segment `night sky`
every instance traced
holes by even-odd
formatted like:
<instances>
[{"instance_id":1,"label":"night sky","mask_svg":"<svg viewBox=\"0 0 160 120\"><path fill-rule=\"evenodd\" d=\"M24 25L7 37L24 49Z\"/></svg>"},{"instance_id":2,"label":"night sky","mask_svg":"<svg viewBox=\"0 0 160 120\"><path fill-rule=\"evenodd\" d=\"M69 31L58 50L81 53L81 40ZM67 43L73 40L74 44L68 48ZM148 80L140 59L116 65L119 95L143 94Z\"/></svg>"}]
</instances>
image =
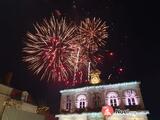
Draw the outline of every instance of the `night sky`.
<instances>
[{"instance_id":1,"label":"night sky","mask_svg":"<svg viewBox=\"0 0 160 120\"><path fill-rule=\"evenodd\" d=\"M128 0L119 1L113 0L6 0L0 2L0 28L1 32L0 41L0 79L2 80L7 72L13 72L13 78L11 86L21 90L27 90L34 98L36 103L41 104L48 105L52 108L54 113L57 113L59 109L59 95L58 90L62 88L60 85L48 84L44 81L39 81L37 77L32 74L32 72L27 70L25 65L22 61L22 53L23 43L27 31L33 31L33 25L36 21L41 22L43 18L49 18L52 13L56 15L58 10L62 15L78 22L81 19L88 17L96 17L100 18L108 24L109 28L109 37L108 42L106 46L106 50L112 51L119 57L115 57L115 63L109 66L124 67L124 73L120 78L121 80L107 81L107 83L127 81L141 81L141 86L144 102L146 109L150 111L150 120L156 120L158 117L158 108L160 108L159 101L160 94L158 94L159 83L160 77L159 78L160 68L160 60L158 38L158 33L156 27L159 23L154 18L158 16L156 8L153 4L157 3L151 3L144 0L136 0L132 1ZM104 62L100 67L102 74L106 74L107 72L111 72L108 67L109 62ZM102 79L106 79L106 75L102 75ZM101 67L102 66L107 66L107 68Z\"/></svg>"}]
</instances>

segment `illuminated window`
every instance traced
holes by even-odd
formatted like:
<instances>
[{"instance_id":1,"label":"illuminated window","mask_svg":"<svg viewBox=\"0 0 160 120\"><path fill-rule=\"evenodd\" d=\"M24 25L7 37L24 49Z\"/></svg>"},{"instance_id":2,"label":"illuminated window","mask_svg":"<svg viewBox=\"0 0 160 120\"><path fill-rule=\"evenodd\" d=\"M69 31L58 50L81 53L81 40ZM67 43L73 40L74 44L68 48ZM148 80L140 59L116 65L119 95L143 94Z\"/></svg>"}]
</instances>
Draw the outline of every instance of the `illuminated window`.
<instances>
[{"instance_id":1,"label":"illuminated window","mask_svg":"<svg viewBox=\"0 0 160 120\"><path fill-rule=\"evenodd\" d=\"M82 109L87 107L88 101L87 103L87 99L85 95L79 95L77 98L77 106L76 104L77 108L78 108Z\"/></svg>"},{"instance_id":2,"label":"illuminated window","mask_svg":"<svg viewBox=\"0 0 160 120\"><path fill-rule=\"evenodd\" d=\"M113 99L110 99L110 105L113 106L114 106L113 101Z\"/></svg>"},{"instance_id":3,"label":"illuminated window","mask_svg":"<svg viewBox=\"0 0 160 120\"><path fill-rule=\"evenodd\" d=\"M135 105L136 105L135 102L135 98L132 98L132 104Z\"/></svg>"},{"instance_id":4,"label":"illuminated window","mask_svg":"<svg viewBox=\"0 0 160 120\"><path fill-rule=\"evenodd\" d=\"M66 103L66 109L69 110L71 109L71 101L70 96L67 96Z\"/></svg>"},{"instance_id":5,"label":"illuminated window","mask_svg":"<svg viewBox=\"0 0 160 120\"><path fill-rule=\"evenodd\" d=\"M113 106L114 107L119 106L120 103L118 95L116 92L109 92L107 95L106 101L107 105Z\"/></svg>"},{"instance_id":6,"label":"illuminated window","mask_svg":"<svg viewBox=\"0 0 160 120\"><path fill-rule=\"evenodd\" d=\"M131 105L131 101L129 97L128 100L128 105Z\"/></svg>"},{"instance_id":7,"label":"illuminated window","mask_svg":"<svg viewBox=\"0 0 160 120\"><path fill-rule=\"evenodd\" d=\"M138 100L137 99L136 92L133 90L127 90L124 92L125 98L125 102L127 106L136 105L138 105Z\"/></svg>"},{"instance_id":8,"label":"illuminated window","mask_svg":"<svg viewBox=\"0 0 160 120\"><path fill-rule=\"evenodd\" d=\"M115 99L112 100L114 101L113 104L114 102L113 106L119 106L117 104L117 100Z\"/></svg>"}]
</instances>

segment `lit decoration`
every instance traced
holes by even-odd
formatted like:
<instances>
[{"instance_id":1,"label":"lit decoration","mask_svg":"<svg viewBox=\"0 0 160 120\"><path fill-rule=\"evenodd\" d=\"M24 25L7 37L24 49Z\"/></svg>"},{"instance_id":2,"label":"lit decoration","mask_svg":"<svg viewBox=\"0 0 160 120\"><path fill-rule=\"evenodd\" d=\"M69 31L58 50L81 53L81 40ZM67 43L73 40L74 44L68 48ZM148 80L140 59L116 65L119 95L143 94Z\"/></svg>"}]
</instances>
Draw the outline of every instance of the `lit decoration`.
<instances>
[{"instance_id":1,"label":"lit decoration","mask_svg":"<svg viewBox=\"0 0 160 120\"><path fill-rule=\"evenodd\" d=\"M135 82L137 81L133 82L129 82L121 83L114 84L110 84L106 86L106 85L93 86L89 86L81 88L70 89L62 90L59 92L62 93L75 92L79 92L86 91L90 89L106 89L118 87L122 87L125 88L123 87L134 86L135 85L136 86L140 84L140 82Z\"/></svg>"},{"instance_id":2,"label":"lit decoration","mask_svg":"<svg viewBox=\"0 0 160 120\"><path fill-rule=\"evenodd\" d=\"M98 51L98 48L104 46L106 42L105 38L107 38L108 37L107 28L106 24L99 19L93 18L94 19L86 18L83 22L82 20L79 28L79 35L81 39L80 40L81 45L87 49L86 53L87 52L91 53L90 54L95 52Z\"/></svg>"},{"instance_id":3,"label":"lit decoration","mask_svg":"<svg viewBox=\"0 0 160 120\"><path fill-rule=\"evenodd\" d=\"M62 18L61 20L55 19L54 16L48 21L45 18L43 24L36 24L34 27L36 32L34 34L30 33L27 34L28 38L25 42L25 46L23 49L24 56L22 60L28 63L28 68L32 70L35 74L39 74L41 77L41 79L45 78L49 80L48 81L52 80L63 81L67 81L69 76L73 74L74 63L73 60L74 60L72 57L71 52L75 50L72 48L73 44L76 40L75 27L71 24L67 24L65 19Z\"/></svg>"},{"instance_id":4,"label":"lit decoration","mask_svg":"<svg viewBox=\"0 0 160 120\"><path fill-rule=\"evenodd\" d=\"M98 116L102 116L103 115L102 112L91 112L85 113L86 112L82 113L78 113L80 114L77 113L73 113L69 114L70 113L66 114L63 114L55 115L55 117L61 117L72 116L70 117L74 116L72 117L79 115L79 116L82 115L87 115ZM149 114L149 111L129 111L129 112L125 114L126 115L132 116L139 115L145 115ZM114 113L111 115L115 115L124 116L124 115L124 114L118 113Z\"/></svg>"},{"instance_id":5,"label":"lit decoration","mask_svg":"<svg viewBox=\"0 0 160 120\"><path fill-rule=\"evenodd\" d=\"M101 112L102 112L104 116L111 116L112 115L114 111L112 107L113 106L105 105L107 106L103 106Z\"/></svg>"},{"instance_id":6,"label":"lit decoration","mask_svg":"<svg viewBox=\"0 0 160 120\"><path fill-rule=\"evenodd\" d=\"M93 84L97 84L101 82L101 80L99 76L101 73L97 68L96 70L92 71L91 74L91 78L90 83Z\"/></svg>"},{"instance_id":7,"label":"lit decoration","mask_svg":"<svg viewBox=\"0 0 160 120\"><path fill-rule=\"evenodd\" d=\"M29 104L25 102L13 99L9 98L5 101L4 101L3 105L5 110L5 108L13 108L17 110L20 110L33 113L36 113L37 109L37 106L30 104Z\"/></svg>"},{"instance_id":8,"label":"lit decoration","mask_svg":"<svg viewBox=\"0 0 160 120\"><path fill-rule=\"evenodd\" d=\"M36 113L42 114L43 113L44 113L49 110L49 107L45 106L40 106L42 107L39 106L36 111Z\"/></svg>"}]
</instances>

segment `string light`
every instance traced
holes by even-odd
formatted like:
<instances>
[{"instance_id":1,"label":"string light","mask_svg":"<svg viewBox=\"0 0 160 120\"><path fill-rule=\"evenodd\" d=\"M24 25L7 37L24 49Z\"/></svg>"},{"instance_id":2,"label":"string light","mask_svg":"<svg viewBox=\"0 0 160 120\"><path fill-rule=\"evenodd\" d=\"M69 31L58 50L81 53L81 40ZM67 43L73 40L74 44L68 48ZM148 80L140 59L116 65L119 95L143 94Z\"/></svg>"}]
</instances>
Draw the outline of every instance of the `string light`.
<instances>
[{"instance_id":1,"label":"string light","mask_svg":"<svg viewBox=\"0 0 160 120\"><path fill-rule=\"evenodd\" d=\"M104 85L94 86L89 86L80 88L70 89L61 90L60 93L73 92L77 92L86 91L90 89L104 89L118 87L122 87L132 85L138 85L141 83L136 81L134 82L128 82L113 84Z\"/></svg>"},{"instance_id":2,"label":"string light","mask_svg":"<svg viewBox=\"0 0 160 120\"><path fill-rule=\"evenodd\" d=\"M76 118L78 114L78 116L83 115L87 115L95 117L93 116L97 117L98 116L104 117L103 116L102 112L87 112L89 113L86 112L84 113L78 113L80 114L76 113L73 113L69 114L71 113L65 114L59 114L54 116L57 117L64 117L68 116L72 117L76 116ZM113 116L116 115L124 116L125 115L133 116L138 115L145 115L149 114L149 111L131 111L125 114L117 113L113 113Z\"/></svg>"}]
</instances>

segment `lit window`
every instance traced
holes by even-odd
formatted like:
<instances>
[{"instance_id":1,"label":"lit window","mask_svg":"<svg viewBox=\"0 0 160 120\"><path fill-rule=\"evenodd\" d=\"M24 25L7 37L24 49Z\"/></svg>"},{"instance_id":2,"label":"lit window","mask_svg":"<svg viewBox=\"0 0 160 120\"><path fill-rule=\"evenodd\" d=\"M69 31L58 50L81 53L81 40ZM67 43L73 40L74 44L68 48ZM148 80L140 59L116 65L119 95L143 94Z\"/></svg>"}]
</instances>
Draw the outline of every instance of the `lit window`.
<instances>
[{"instance_id":1,"label":"lit window","mask_svg":"<svg viewBox=\"0 0 160 120\"><path fill-rule=\"evenodd\" d=\"M107 105L113 106L114 107L119 106L120 103L118 95L116 92L109 92L107 95L106 101Z\"/></svg>"},{"instance_id":2,"label":"lit window","mask_svg":"<svg viewBox=\"0 0 160 120\"><path fill-rule=\"evenodd\" d=\"M128 100L128 105L131 105L131 101L129 97Z\"/></svg>"},{"instance_id":3,"label":"lit window","mask_svg":"<svg viewBox=\"0 0 160 120\"><path fill-rule=\"evenodd\" d=\"M132 98L132 104L135 105L136 105L135 102L135 98Z\"/></svg>"},{"instance_id":4,"label":"lit window","mask_svg":"<svg viewBox=\"0 0 160 120\"><path fill-rule=\"evenodd\" d=\"M133 90L128 90L124 92L125 98L125 102L127 106L136 105L138 105L138 100L137 99L136 92Z\"/></svg>"},{"instance_id":5,"label":"lit window","mask_svg":"<svg viewBox=\"0 0 160 120\"><path fill-rule=\"evenodd\" d=\"M117 100L115 99L112 100L114 101L113 104L114 102L113 106L119 106L117 104Z\"/></svg>"},{"instance_id":6,"label":"lit window","mask_svg":"<svg viewBox=\"0 0 160 120\"><path fill-rule=\"evenodd\" d=\"M113 101L113 99L110 99L110 105L113 106L114 106Z\"/></svg>"},{"instance_id":7,"label":"lit window","mask_svg":"<svg viewBox=\"0 0 160 120\"><path fill-rule=\"evenodd\" d=\"M84 95L79 95L77 98L77 105L76 103L77 108L82 108L80 109L86 108L88 103L87 100L86 96Z\"/></svg>"}]
</instances>

